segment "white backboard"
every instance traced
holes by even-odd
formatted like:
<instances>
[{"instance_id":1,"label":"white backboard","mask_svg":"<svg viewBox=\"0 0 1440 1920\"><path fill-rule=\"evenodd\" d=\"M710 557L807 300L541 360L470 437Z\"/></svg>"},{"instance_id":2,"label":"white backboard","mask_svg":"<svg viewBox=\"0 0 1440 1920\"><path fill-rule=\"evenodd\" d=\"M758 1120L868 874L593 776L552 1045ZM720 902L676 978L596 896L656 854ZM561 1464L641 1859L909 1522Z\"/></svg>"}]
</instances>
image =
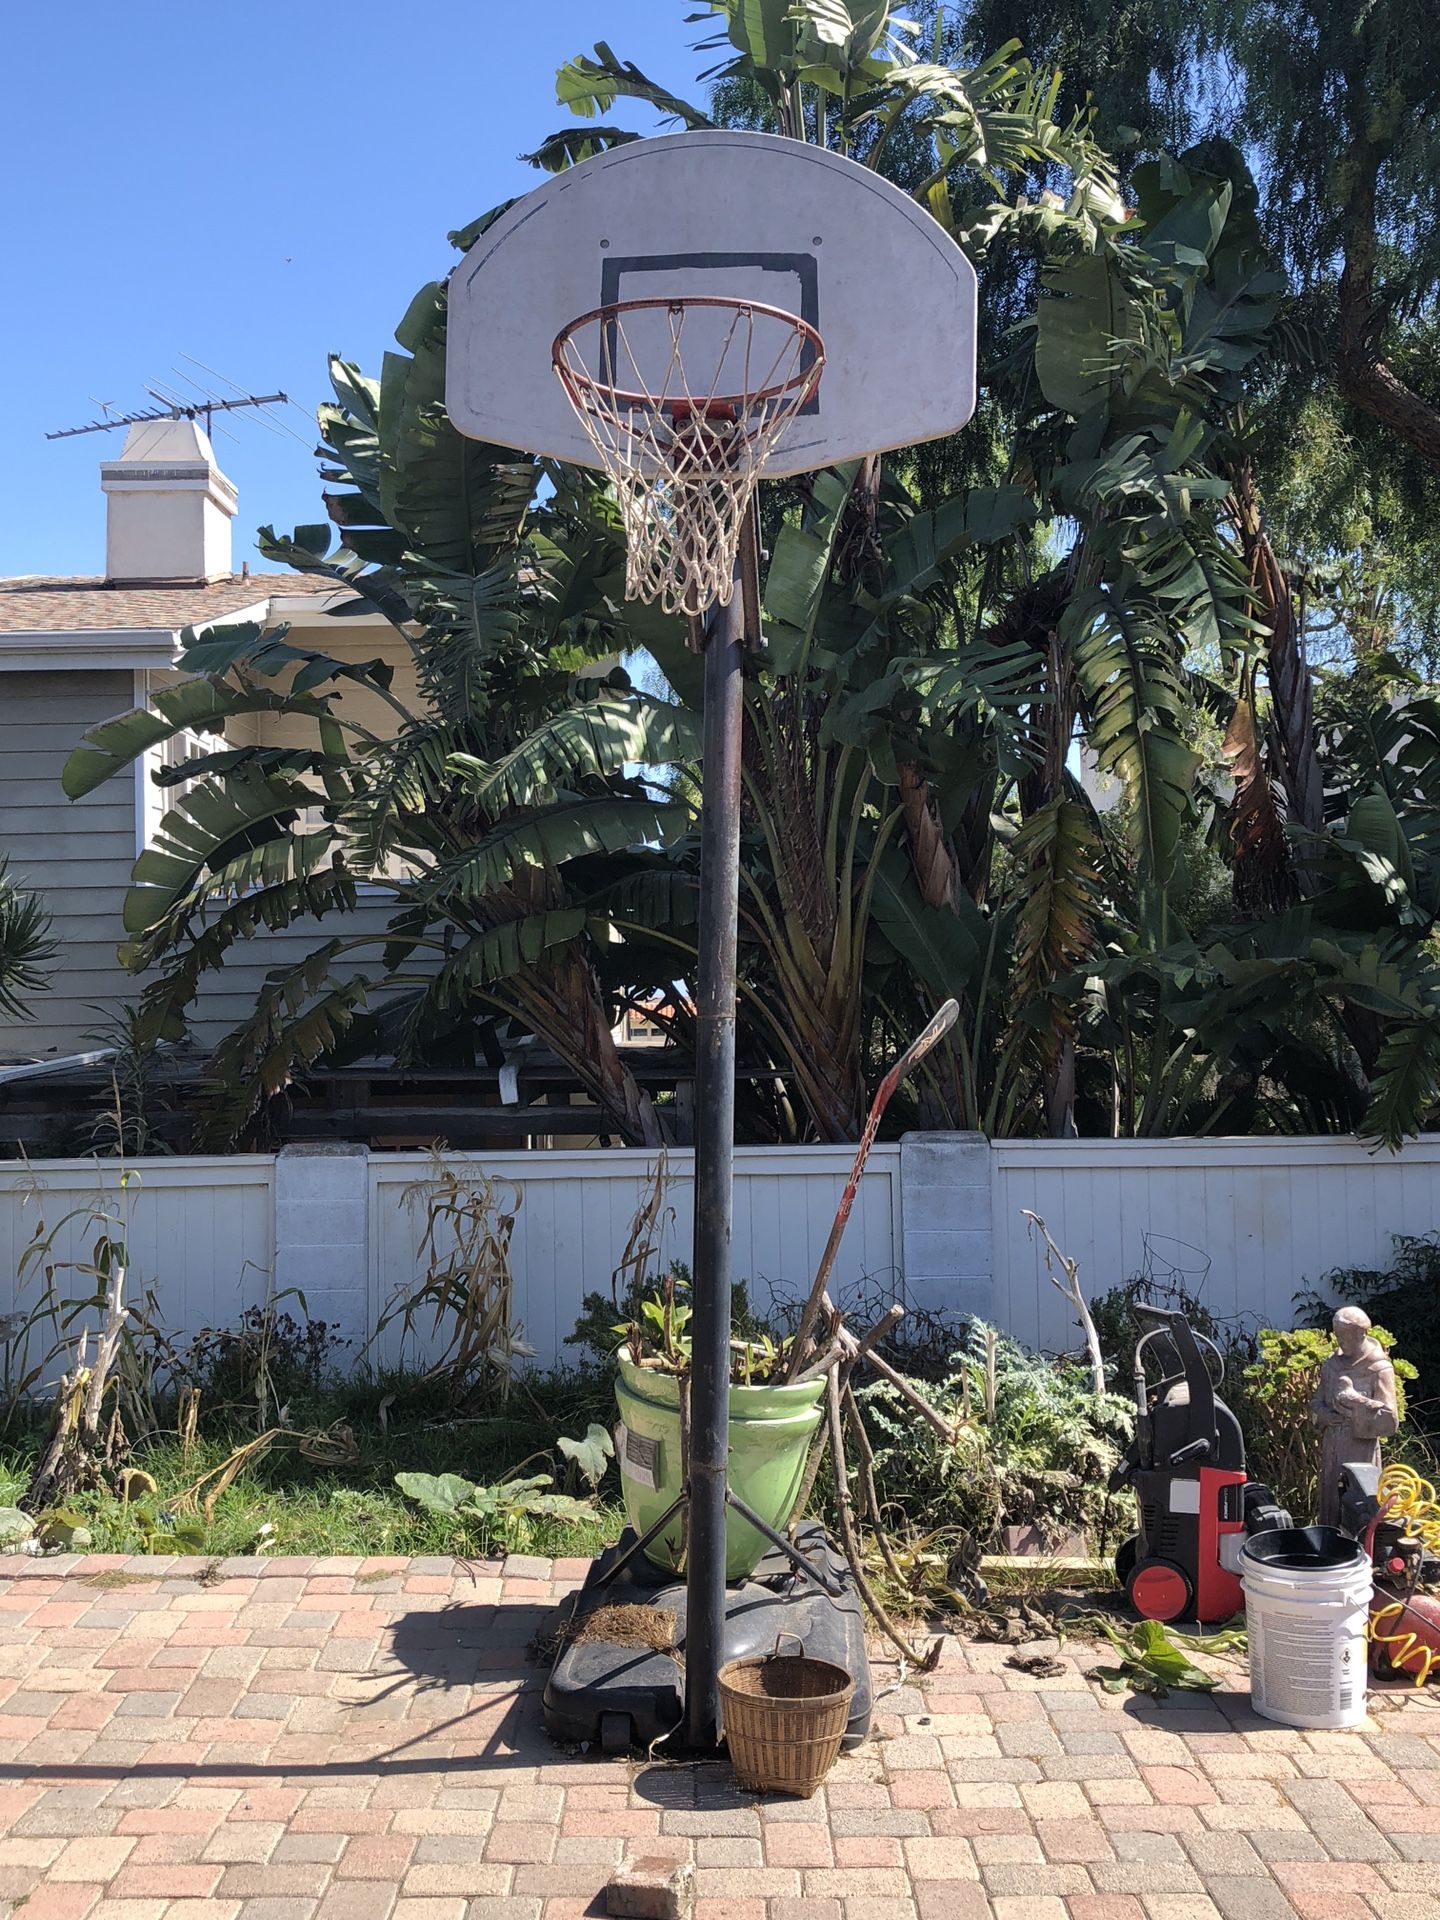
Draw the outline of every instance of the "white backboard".
<instances>
[{"instance_id":1,"label":"white backboard","mask_svg":"<svg viewBox=\"0 0 1440 1920\"><path fill-rule=\"evenodd\" d=\"M761 134L716 129L634 141L560 174L510 208L486 231L450 275L446 401L453 424L469 436L583 465L597 464L594 450L551 367L554 336L572 319L613 302L661 296L722 295L757 301L798 314L823 336L825 360L818 391L778 443L766 471L780 476L946 435L966 424L974 410L976 279L968 260L938 223L900 189L852 161L806 143Z\"/></svg>"}]
</instances>

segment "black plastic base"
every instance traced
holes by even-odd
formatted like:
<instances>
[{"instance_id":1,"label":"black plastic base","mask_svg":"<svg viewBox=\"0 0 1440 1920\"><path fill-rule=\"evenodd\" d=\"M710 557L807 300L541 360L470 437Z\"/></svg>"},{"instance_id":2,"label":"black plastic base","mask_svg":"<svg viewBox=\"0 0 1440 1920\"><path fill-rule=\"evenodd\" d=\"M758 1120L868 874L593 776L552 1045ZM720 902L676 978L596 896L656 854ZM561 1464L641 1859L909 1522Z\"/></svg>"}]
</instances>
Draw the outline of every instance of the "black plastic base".
<instances>
[{"instance_id":1,"label":"black plastic base","mask_svg":"<svg viewBox=\"0 0 1440 1920\"><path fill-rule=\"evenodd\" d=\"M798 1636L806 1654L838 1664L855 1677L856 1686L843 1747L857 1747L868 1734L873 1702L860 1601L845 1561L832 1550L821 1527L811 1524L798 1529L796 1547L842 1588L834 1601L795 1571L780 1552L769 1553L751 1577L727 1588L723 1661L772 1652L778 1635ZM679 1731L683 1716L683 1667L668 1655L599 1641L564 1645L544 1690L544 1717L547 1730L560 1741L595 1744L606 1754L649 1745ZM665 1609L676 1614L676 1643L684 1656L685 1583L637 1555L615 1579L597 1589L597 1583L635 1537L629 1530L594 1562L583 1588L566 1606L566 1621L608 1605L637 1604ZM780 1651L801 1651L788 1637Z\"/></svg>"}]
</instances>

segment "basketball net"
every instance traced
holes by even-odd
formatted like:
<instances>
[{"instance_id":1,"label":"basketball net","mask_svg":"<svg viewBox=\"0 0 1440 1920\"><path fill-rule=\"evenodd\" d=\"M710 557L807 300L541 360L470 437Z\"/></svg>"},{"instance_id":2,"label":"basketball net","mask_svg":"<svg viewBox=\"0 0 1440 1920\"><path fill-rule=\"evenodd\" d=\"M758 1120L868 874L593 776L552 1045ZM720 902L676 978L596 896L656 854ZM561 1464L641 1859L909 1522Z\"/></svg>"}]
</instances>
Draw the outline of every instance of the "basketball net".
<instances>
[{"instance_id":1,"label":"basketball net","mask_svg":"<svg viewBox=\"0 0 1440 1920\"><path fill-rule=\"evenodd\" d=\"M553 366L614 490L627 542L626 596L692 617L729 603L734 589L735 559L745 516L774 445L818 387L824 356L819 334L798 316L756 303L708 297L636 300L597 309L564 328L553 345ZM662 326L643 329L653 343L634 348L625 325L641 313L664 316ZM686 318L691 318L691 364L686 366ZM703 328L693 317L699 310L708 316Z\"/></svg>"}]
</instances>

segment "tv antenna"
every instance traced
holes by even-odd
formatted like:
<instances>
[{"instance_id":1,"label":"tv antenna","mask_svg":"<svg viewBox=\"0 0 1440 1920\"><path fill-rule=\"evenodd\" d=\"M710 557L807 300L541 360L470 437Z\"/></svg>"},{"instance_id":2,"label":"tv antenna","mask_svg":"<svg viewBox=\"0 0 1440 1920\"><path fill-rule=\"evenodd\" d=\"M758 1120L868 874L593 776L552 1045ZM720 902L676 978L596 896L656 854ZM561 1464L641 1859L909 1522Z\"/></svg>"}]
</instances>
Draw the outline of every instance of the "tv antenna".
<instances>
[{"instance_id":1,"label":"tv antenna","mask_svg":"<svg viewBox=\"0 0 1440 1920\"><path fill-rule=\"evenodd\" d=\"M246 408L261 408L277 404L289 404L289 396L280 391L267 395L241 394L239 398L227 399L209 396L193 403L181 398L172 398L150 386L145 390L162 404L153 408L96 420L89 423L45 433L46 440L55 440L165 419L204 417L207 437L212 437L213 415Z\"/></svg>"}]
</instances>

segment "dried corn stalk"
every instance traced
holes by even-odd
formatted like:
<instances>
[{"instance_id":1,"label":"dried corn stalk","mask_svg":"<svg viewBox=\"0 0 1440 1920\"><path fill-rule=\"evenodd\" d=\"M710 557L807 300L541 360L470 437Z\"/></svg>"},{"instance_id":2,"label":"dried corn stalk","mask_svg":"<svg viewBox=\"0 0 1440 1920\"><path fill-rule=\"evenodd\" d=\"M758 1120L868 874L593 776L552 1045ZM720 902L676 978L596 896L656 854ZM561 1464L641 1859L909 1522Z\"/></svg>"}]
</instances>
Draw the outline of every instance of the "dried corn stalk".
<instances>
[{"instance_id":1,"label":"dried corn stalk","mask_svg":"<svg viewBox=\"0 0 1440 1920\"><path fill-rule=\"evenodd\" d=\"M633 1284L644 1282L646 1276L658 1268L662 1238L666 1225L674 1223L675 1209L666 1205L666 1196L672 1183L666 1152L662 1149L651 1166L639 1196L622 1256L612 1273L611 1284L612 1300L618 1309Z\"/></svg>"},{"instance_id":2,"label":"dried corn stalk","mask_svg":"<svg viewBox=\"0 0 1440 1920\"><path fill-rule=\"evenodd\" d=\"M423 1224L417 1254L426 1264L425 1276L413 1291L398 1293L378 1322L377 1336L394 1321L440 1351L428 1370L430 1377L446 1378L457 1395L479 1384L496 1384L503 1399L508 1393L516 1361L530 1353L512 1319L513 1282L509 1251L522 1193L512 1182L493 1180L477 1166L448 1160L438 1151L432 1155L429 1176L407 1188L402 1197L408 1211L423 1213Z\"/></svg>"}]
</instances>

